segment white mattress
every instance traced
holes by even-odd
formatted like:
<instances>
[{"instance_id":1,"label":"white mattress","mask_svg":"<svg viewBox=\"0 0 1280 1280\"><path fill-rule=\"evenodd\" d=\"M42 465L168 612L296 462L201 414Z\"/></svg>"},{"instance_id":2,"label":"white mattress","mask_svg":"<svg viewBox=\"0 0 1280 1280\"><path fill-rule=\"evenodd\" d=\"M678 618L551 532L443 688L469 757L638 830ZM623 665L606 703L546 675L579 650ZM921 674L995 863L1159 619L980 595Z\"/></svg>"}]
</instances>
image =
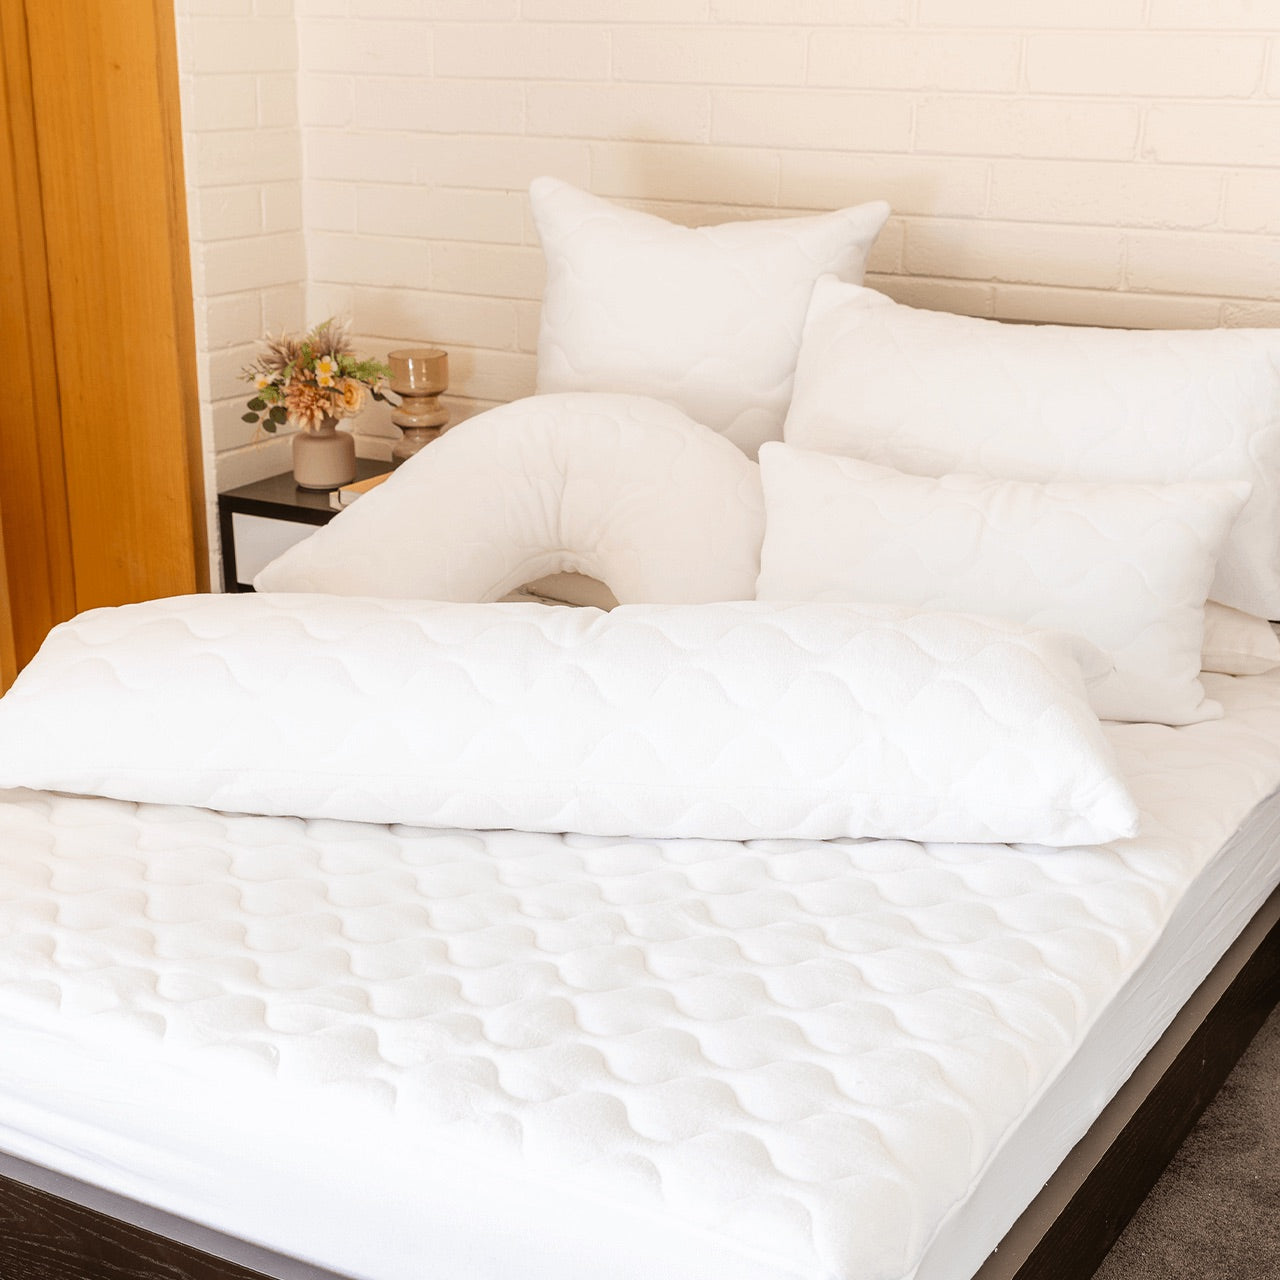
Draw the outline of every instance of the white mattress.
<instances>
[{"instance_id":1,"label":"white mattress","mask_svg":"<svg viewBox=\"0 0 1280 1280\"><path fill-rule=\"evenodd\" d=\"M1179 729L1134 724L1109 728L1145 817L1141 837L1098 849L1062 850L871 841L723 843L433 831L233 816L22 792L0 794L0 1151L363 1280L640 1280L901 1280L957 1280L971 1274L1280 878L1280 802L1249 815L1280 783L1280 677L1206 678L1228 719Z\"/></svg>"}]
</instances>

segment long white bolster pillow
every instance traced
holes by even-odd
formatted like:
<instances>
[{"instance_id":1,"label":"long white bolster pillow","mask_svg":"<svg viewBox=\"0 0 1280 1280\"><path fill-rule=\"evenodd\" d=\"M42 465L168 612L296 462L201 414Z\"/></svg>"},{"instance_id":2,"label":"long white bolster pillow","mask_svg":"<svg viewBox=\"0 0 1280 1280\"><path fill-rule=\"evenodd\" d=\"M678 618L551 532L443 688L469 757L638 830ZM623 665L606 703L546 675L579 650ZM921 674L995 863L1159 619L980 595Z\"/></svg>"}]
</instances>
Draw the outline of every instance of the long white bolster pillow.
<instances>
[{"instance_id":1,"label":"long white bolster pillow","mask_svg":"<svg viewBox=\"0 0 1280 1280\"><path fill-rule=\"evenodd\" d=\"M184 597L87 613L57 628L0 704L0 784L251 813L470 828L504 828L617 836L727 838L878 836L940 841L1092 843L1135 833L1137 815L1087 698L1082 662L1098 675L1099 652L1074 637L958 615L913 613L897 607L746 602L687 606L623 606L611 612L533 605L468 605L285 594Z\"/></svg>"}]
</instances>

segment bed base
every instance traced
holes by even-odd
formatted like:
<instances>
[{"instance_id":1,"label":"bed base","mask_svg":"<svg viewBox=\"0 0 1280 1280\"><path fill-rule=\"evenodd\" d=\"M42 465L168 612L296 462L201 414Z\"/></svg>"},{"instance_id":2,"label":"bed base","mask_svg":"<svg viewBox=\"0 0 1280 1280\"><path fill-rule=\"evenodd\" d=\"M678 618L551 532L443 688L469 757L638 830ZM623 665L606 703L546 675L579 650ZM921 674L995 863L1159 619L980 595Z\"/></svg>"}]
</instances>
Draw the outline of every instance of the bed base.
<instances>
[{"instance_id":1,"label":"bed base","mask_svg":"<svg viewBox=\"0 0 1280 1280\"><path fill-rule=\"evenodd\" d=\"M1266 1018L1280 1001L1280 892L1274 892L1144 1060L979 1271L974 1280L1084 1280L1091 1276ZM263 1280L322 1279L332 1274L231 1241L226 1251L254 1259L252 1267L221 1258L220 1235L150 1210L142 1215L156 1230L134 1225L109 1212L115 1198L84 1187L84 1204L41 1187L42 1172L28 1167L18 1176L0 1175L0 1276L7 1280ZM66 1188L68 1181L56 1177L47 1184Z\"/></svg>"}]
</instances>

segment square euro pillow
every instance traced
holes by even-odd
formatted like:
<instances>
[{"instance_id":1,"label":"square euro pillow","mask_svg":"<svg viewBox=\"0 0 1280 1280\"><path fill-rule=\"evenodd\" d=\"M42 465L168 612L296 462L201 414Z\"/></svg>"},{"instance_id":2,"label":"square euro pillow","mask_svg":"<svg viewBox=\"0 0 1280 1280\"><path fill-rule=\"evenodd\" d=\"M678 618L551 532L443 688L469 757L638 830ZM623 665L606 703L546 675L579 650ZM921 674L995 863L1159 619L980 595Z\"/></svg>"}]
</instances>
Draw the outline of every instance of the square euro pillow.
<instances>
[{"instance_id":1,"label":"square euro pillow","mask_svg":"<svg viewBox=\"0 0 1280 1280\"><path fill-rule=\"evenodd\" d=\"M0 704L0 784L244 812L468 828L708 838L879 836L952 841L1096 842L1135 833L1138 815L1085 696L1085 676L1106 663L1077 638L968 618L830 605L622 606L612 612L531 604L462 605L303 595L190 596L89 612L55 629Z\"/></svg>"},{"instance_id":2,"label":"square euro pillow","mask_svg":"<svg viewBox=\"0 0 1280 1280\"><path fill-rule=\"evenodd\" d=\"M726 436L753 458L763 441L781 437L806 311L815 281L825 273L860 283L869 250L887 218L890 206L880 201L820 215L689 228L613 204L556 179L543 176L530 187L533 217L543 246L547 272L538 343L537 390L627 392L660 398Z\"/></svg>"},{"instance_id":3,"label":"square euro pillow","mask_svg":"<svg viewBox=\"0 0 1280 1280\"><path fill-rule=\"evenodd\" d=\"M756 594L760 600L883 602L929 609L962 611L1078 633L1109 656L1115 669L1089 691L1101 718L1183 725L1221 715L1221 705L1206 698L1200 678L1205 598L1220 548L1248 493L1247 484L1039 484L961 475L932 478L909 475L860 460L803 451L775 441L760 452L767 521Z\"/></svg>"},{"instance_id":4,"label":"square euro pillow","mask_svg":"<svg viewBox=\"0 0 1280 1280\"><path fill-rule=\"evenodd\" d=\"M1002 323L910 308L869 290L826 278L814 289L784 439L796 447L851 456L927 477L963 472L1025 481L1247 481L1253 492L1223 550L1209 598L1261 617L1280 618L1280 329L1142 331Z\"/></svg>"}]
</instances>

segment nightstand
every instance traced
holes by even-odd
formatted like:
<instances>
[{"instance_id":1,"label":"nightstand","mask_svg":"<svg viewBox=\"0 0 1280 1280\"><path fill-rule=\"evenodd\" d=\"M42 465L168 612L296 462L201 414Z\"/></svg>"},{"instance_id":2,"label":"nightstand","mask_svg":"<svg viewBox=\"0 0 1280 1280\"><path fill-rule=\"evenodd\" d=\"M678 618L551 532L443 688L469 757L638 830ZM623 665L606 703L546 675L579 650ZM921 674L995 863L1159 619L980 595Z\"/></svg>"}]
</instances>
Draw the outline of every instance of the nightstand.
<instances>
[{"instance_id":1,"label":"nightstand","mask_svg":"<svg viewBox=\"0 0 1280 1280\"><path fill-rule=\"evenodd\" d=\"M223 492L217 496L223 561L223 583L225 592L251 592L253 578L268 563L339 513L331 505L329 492L299 490L290 471ZM357 479L366 479L392 470L390 462L357 458Z\"/></svg>"}]
</instances>

